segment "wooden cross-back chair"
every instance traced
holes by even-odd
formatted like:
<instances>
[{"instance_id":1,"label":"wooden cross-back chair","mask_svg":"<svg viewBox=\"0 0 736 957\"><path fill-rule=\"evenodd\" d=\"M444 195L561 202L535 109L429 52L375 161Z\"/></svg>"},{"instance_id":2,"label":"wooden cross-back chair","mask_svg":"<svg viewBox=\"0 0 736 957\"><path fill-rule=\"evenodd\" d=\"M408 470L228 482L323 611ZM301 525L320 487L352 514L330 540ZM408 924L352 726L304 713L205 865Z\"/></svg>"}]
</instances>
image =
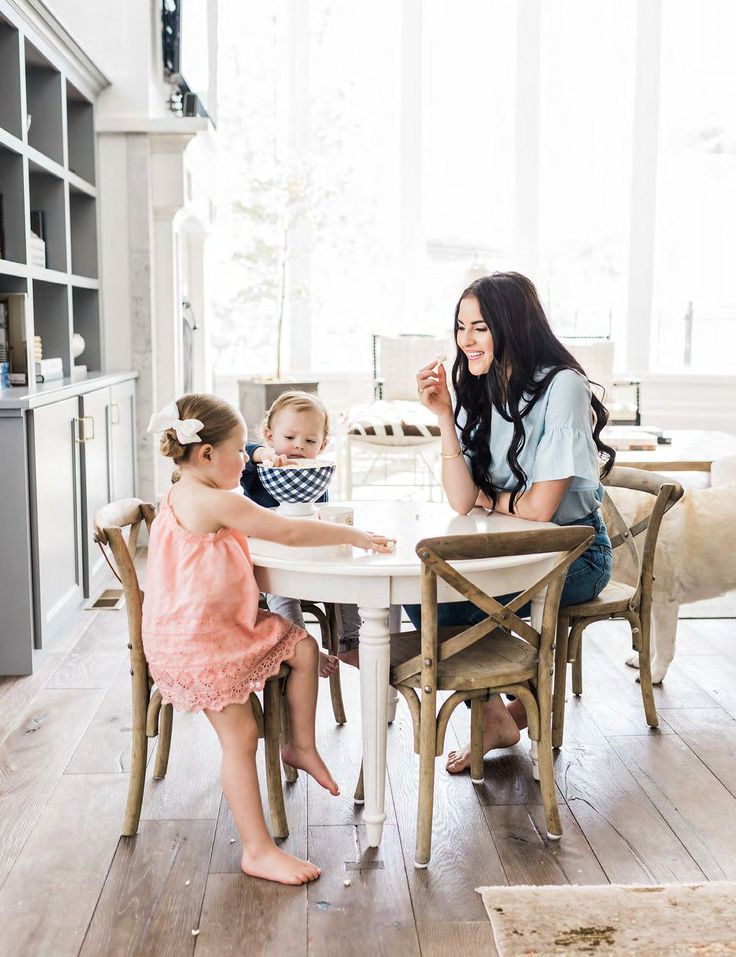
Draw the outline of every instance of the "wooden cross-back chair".
<instances>
[{"instance_id":1,"label":"wooden cross-back chair","mask_svg":"<svg viewBox=\"0 0 736 957\"><path fill-rule=\"evenodd\" d=\"M424 868L430 859L435 759L443 753L446 730L451 713L460 702L471 700L471 780L483 783L483 703L492 693L505 692L518 696L526 707L530 739L538 745L539 777L549 838L558 839L562 834L552 769L551 728L553 650L560 597L568 566L586 549L594 537L591 527L573 527L453 536L421 540L415 548L422 562L422 609L421 630L391 635L391 683L406 698L414 725L414 751L420 755L419 788L415 866ZM507 556L553 553L560 553L552 569L505 606L483 592L448 562ZM469 628L437 628L437 580L438 576L489 616ZM539 631L516 613L546 587L542 624ZM452 691L437 713L436 698L440 690Z\"/></svg>"},{"instance_id":2,"label":"wooden cross-back chair","mask_svg":"<svg viewBox=\"0 0 736 957\"><path fill-rule=\"evenodd\" d=\"M155 780L163 779L166 774L170 749L173 719L172 704L162 704L162 697L149 672L142 641L142 623L143 595L135 566L135 557L140 528L144 521L149 530L156 514L155 505L133 498L107 504L94 517L95 537L111 567L123 586L128 625L132 698L132 753L128 792L122 831L123 836L133 836L138 830L144 792L149 738L159 737L153 774ZM263 708L255 692L250 699L260 736L264 738L266 753L266 773L272 829L276 838L288 837L288 827L283 798L279 745L283 719L282 685L289 672L288 666L282 665L279 674L266 681L263 692ZM285 766L287 781L296 779L296 769ZM112 554L112 563L107 555L106 546ZM127 541L123 532L129 528Z\"/></svg>"},{"instance_id":3,"label":"wooden cross-back chair","mask_svg":"<svg viewBox=\"0 0 736 957\"><path fill-rule=\"evenodd\" d=\"M560 609L556 648L553 730L553 747L560 748L563 738L567 663L572 663L573 694L582 695L582 636L586 627L594 622L612 619L626 620L630 624L633 649L638 652L640 685L646 721L651 728L659 726L651 675L651 611L655 553L661 522L665 514L683 495L683 488L676 480L653 472L632 468L614 467L603 482L604 486L631 490L652 495L651 507L643 516L636 514L630 526L607 493L601 506L613 548L625 547L637 573L635 586L612 579L598 597L590 601ZM633 539L645 531L640 551Z\"/></svg>"}]
</instances>

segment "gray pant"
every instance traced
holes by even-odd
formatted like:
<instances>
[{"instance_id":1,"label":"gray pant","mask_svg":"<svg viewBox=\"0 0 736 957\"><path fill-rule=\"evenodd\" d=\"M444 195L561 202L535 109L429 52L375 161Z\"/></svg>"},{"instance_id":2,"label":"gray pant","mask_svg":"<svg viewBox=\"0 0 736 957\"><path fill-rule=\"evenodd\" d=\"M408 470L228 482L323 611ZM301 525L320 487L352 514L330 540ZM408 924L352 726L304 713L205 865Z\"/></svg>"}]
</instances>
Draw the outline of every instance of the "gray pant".
<instances>
[{"instance_id":1,"label":"gray pant","mask_svg":"<svg viewBox=\"0 0 736 957\"><path fill-rule=\"evenodd\" d=\"M339 639L339 651L345 651L358 648L361 621L357 604L335 604L337 618ZM305 627L301 604L298 599L269 594L267 594L266 599L269 610L274 613L282 616L300 627Z\"/></svg>"}]
</instances>

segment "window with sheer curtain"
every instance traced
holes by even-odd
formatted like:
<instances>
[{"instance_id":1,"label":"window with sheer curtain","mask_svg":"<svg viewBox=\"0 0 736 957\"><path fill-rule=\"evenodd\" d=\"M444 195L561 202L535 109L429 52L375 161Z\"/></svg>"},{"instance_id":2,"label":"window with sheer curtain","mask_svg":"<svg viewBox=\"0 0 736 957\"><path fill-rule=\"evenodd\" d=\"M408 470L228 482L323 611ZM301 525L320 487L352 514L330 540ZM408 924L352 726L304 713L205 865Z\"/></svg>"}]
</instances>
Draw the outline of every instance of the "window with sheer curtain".
<instances>
[{"instance_id":1,"label":"window with sheer curtain","mask_svg":"<svg viewBox=\"0 0 736 957\"><path fill-rule=\"evenodd\" d=\"M310 0L302 82L309 95L309 145L299 159L310 183L303 196L308 249L300 264L302 280L285 290L286 325L297 315L296 299L309 304L297 317L309 325L314 370L367 370L371 364L370 333L441 333L450 326L457 297L469 278L483 270L519 268L525 257L554 327L563 335L612 336L623 349L630 326L631 251L651 293L649 359L651 370L730 371L736 339L736 272L729 261L736 239L736 61L730 48L736 22L736 5L727 0L669 0L661 4L659 94L653 112L656 158L652 180L653 239L641 262L632 241L632 175L639 157L634 135L638 92L637 35L640 13L637 0L578 0L520 5L512 0L404 0L376 0L357 18L353 3ZM223 188L210 272L217 306L218 372L270 371L279 282L261 282L264 271L277 268L277 236L264 236L264 223L231 215L233 201L262 181L270 159L283 167L288 45L284 41L286 3L250 4L221 0L220 110L218 136ZM531 102L519 89L532 75ZM529 163L523 148L528 141L536 152ZM523 20L532 11L534 30Z\"/></svg>"},{"instance_id":2,"label":"window with sheer curtain","mask_svg":"<svg viewBox=\"0 0 736 957\"><path fill-rule=\"evenodd\" d=\"M633 117L635 69L636 0L568 0L566 3L542 4L540 55L539 269L536 281L550 319L557 331L563 335L623 338L626 324Z\"/></svg>"},{"instance_id":3,"label":"window with sheer curtain","mask_svg":"<svg viewBox=\"0 0 736 957\"><path fill-rule=\"evenodd\" d=\"M671 371L686 369L711 373L733 373L736 363L736 270L733 265L736 248L736 61L732 41L736 31L736 5L730 0L709 0L696 4L681 0L668 0L662 6L661 74L652 324L654 368Z\"/></svg>"}]
</instances>

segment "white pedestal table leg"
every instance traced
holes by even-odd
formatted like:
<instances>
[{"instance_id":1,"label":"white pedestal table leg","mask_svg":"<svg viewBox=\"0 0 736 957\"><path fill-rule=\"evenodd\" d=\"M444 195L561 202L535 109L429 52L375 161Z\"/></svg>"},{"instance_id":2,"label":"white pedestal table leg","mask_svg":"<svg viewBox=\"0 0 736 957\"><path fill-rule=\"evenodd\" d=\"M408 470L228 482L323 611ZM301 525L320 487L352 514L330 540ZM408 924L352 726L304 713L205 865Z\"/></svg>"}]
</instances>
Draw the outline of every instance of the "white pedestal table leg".
<instances>
[{"instance_id":1,"label":"white pedestal table leg","mask_svg":"<svg viewBox=\"0 0 736 957\"><path fill-rule=\"evenodd\" d=\"M367 829L367 844L375 848L380 845L385 818L385 803L386 750L387 734L387 705L390 656L389 608L359 608L363 622L360 633L360 672L363 760L364 802L363 818Z\"/></svg>"}]
</instances>

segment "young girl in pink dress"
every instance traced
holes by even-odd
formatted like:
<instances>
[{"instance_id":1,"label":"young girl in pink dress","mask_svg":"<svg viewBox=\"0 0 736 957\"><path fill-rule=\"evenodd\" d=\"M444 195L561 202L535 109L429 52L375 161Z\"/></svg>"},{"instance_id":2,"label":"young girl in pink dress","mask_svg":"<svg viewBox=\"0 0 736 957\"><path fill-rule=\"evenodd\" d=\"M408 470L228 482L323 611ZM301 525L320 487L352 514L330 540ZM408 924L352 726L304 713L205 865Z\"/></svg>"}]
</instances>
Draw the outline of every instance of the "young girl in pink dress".
<instances>
[{"instance_id":1,"label":"young girl in pink dress","mask_svg":"<svg viewBox=\"0 0 736 957\"><path fill-rule=\"evenodd\" d=\"M290 718L291 741L282 751L284 761L309 773L335 796L340 791L315 746L318 645L303 629L274 614L257 610L259 594L247 543L248 535L290 546L351 545L376 551L390 551L391 540L346 525L283 517L243 497L238 484L246 459L246 426L239 412L225 401L209 395L189 393L153 417L148 431L161 432L161 452L178 464L178 476L151 528L143 612L143 643L149 669L165 701L182 710L205 712L222 745L222 786L243 844L241 867L246 874L294 885L317 879L320 869L277 848L267 830L261 803L255 761L258 732L248 697L285 663L291 668L285 691Z\"/></svg>"}]
</instances>

